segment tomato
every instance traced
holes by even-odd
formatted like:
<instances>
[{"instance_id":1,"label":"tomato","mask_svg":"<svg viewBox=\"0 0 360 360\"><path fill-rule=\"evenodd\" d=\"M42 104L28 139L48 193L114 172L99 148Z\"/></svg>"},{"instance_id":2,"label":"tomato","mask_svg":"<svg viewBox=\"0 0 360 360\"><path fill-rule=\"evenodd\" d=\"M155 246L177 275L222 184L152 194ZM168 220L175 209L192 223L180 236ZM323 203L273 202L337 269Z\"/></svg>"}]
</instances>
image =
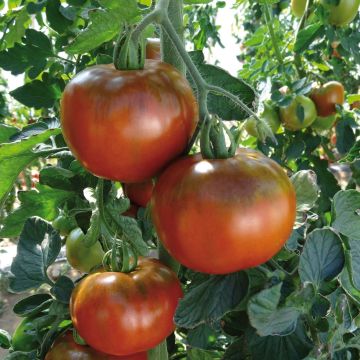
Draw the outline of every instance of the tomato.
<instances>
[{"instance_id":1,"label":"tomato","mask_svg":"<svg viewBox=\"0 0 360 360\"><path fill-rule=\"evenodd\" d=\"M280 126L280 122L279 117L276 111L271 105L270 103L266 102L264 104L264 110L261 115L261 118L268 124L271 129L273 133L276 133ZM259 134L257 129L256 126L257 123L255 119L251 117L246 121L245 128L249 135L259 138Z\"/></svg>"},{"instance_id":2,"label":"tomato","mask_svg":"<svg viewBox=\"0 0 360 360\"><path fill-rule=\"evenodd\" d=\"M340 105L344 103L344 88L342 84L336 81L330 81L322 86L313 90L310 96L315 103L318 115L325 117L336 113L336 104Z\"/></svg>"},{"instance_id":3,"label":"tomato","mask_svg":"<svg viewBox=\"0 0 360 360\"><path fill-rule=\"evenodd\" d=\"M125 356L114 356L102 353L95 350L88 346L79 345L74 341L72 333L69 331L57 338L49 352L46 355L45 360L147 360L148 358L146 352Z\"/></svg>"},{"instance_id":4,"label":"tomato","mask_svg":"<svg viewBox=\"0 0 360 360\"><path fill-rule=\"evenodd\" d=\"M99 177L126 182L141 182L152 178L168 163L183 152L196 126L197 120L197 105L190 86L185 78L171 65L153 60L147 60L143 70L119 71L108 65L99 65L88 68L76 75L66 86L61 102L61 119L64 138L75 156L87 170Z\"/></svg>"},{"instance_id":5,"label":"tomato","mask_svg":"<svg viewBox=\"0 0 360 360\"><path fill-rule=\"evenodd\" d=\"M315 121L312 123L311 127L316 130L327 130L331 128L334 124L336 121L336 114L331 115L326 117L317 117Z\"/></svg>"},{"instance_id":6,"label":"tomato","mask_svg":"<svg viewBox=\"0 0 360 360\"><path fill-rule=\"evenodd\" d=\"M145 258L140 258L136 269L132 273L108 272L100 272L89 275L76 286L71 297L70 306L70 312L73 323L79 334L88 344L99 351L114 355L125 355L145 351L156 346L175 330L173 318L179 300L182 296L181 285L174 272L155 259Z\"/></svg>"},{"instance_id":7,"label":"tomato","mask_svg":"<svg viewBox=\"0 0 360 360\"><path fill-rule=\"evenodd\" d=\"M38 336L34 323L34 317L25 317L20 323L15 330L12 339L12 346L15 351L27 351L25 352L31 351L35 349L40 345L39 341Z\"/></svg>"},{"instance_id":8,"label":"tomato","mask_svg":"<svg viewBox=\"0 0 360 360\"><path fill-rule=\"evenodd\" d=\"M148 59L161 60L161 48L160 39L156 38L148 38L146 41L146 58Z\"/></svg>"},{"instance_id":9,"label":"tomato","mask_svg":"<svg viewBox=\"0 0 360 360\"><path fill-rule=\"evenodd\" d=\"M104 254L103 250L100 243L98 241L90 247L87 247L84 243L84 234L80 228L75 228L69 235L66 239L66 244L65 242L67 260L72 267L80 271L84 272L88 272L96 266L101 264Z\"/></svg>"},{"instance_id":10,"label":"tomato","mask_svg":"<svg viewBox=\"0 0 360 360\"><path fill-rule=\"evenodd\" d=\"M71 218L63 215L59 215L52 223L53 228L59 231L60 235L65 236L69 235L69 234L73 229L77 227L77 224L74 218Z\"/></svg>"},{"instance_id":11,"label":"tomato","mask_svg":"<svg viewBox=\"0 0 360 360\"><path fill-rule=\"evenodd\" d=\"M159 178L154 190L151 202L152 218L160 240L173 257L188 268L205 273L224 274L256 266L268 260L279 251L291 233L295 219L296 205L294 189L282 168L276 163L259 152L248 149L239 149L234 158L209 160L202 159L201 155L188 156L177 161L170 165Z\"/></svg>"},{"instance_id":12,"label":"tomato","mask_svg":"<svg viewBox=\"0 0 360 360\"><path fill-rule=\"evenodd\" d=\"M299 130L307 127L312 124L315 120L317 115L316 108L314 102L309 98L305 96L299 95L291 102L289 106L280 108L280 117L286 129L293 131ZM298 114L298 113L302 107L304 113L304 117L305 118L301 119Z\"/></svg>"},{"instance_id":13,"label":"tomato","mask_svg":"<svg viewBox=\"0 0 360 360\"><path fill-rule=\"evenodd\" d=\"M343 26L347 25L354 20L357 14L360 3L360 0L339 0L338 5L329 4L326 0L322 0L322 2L325 7L329 12L329 17L328 19L330 24L338 26Z\"/></svg>"},{"instance_id":14,"label":"tomato","mask_svg":"<svg viewBox=\"0 0 360 360\"><path fill-rule=\"evenodd\" d=\"M122 184L124 193L130 200L133 203L138 206L145 207L146 207L151 197L154 186L154 184L152 180L150 180L145 182L139 183L130 183Z\"/></svg>"},{"instance_id":15,"label":"tomato","mask_svg":"<svg viewBox=\"0 0 360 360\"><path fill-rule=\"evenodd\" d=\"M301 18L303 15L304 14L307 0L291 0L291 9L295 17Z\"/></svg>"}]
</instances>

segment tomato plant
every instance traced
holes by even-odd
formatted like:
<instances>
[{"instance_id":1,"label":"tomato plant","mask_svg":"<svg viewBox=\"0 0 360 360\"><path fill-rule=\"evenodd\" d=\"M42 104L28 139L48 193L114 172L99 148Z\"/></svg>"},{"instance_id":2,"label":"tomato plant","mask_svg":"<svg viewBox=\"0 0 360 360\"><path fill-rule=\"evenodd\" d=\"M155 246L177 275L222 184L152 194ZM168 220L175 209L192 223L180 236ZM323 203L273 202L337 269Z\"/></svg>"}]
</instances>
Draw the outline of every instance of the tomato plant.
<instances>
[{"instance_id":1,"label":"tomato plant","mask_svg":"<svg viewBox=\"0 0 360 360\"><path fill-rule=\"evenodd\" d=\"M336 109L335 105L342 105L344 102L344 89L343 85L339 82L335 81L331 81L318 88L314 89L310 95L316 106L317 112L319 116L326 117L336 113Z\"/></svg>"},{"instance_id":2,"label":"tomato plant","mask_svg":"<svg viewBox=\"0 0 360 360\"><path fill-rule=\"evenodd\" d=\"M77 225L75 219L67 217L63 215L59 215L52 223L52 227L60 232L60 235L65 236L69 235L71 231L77 227Z\"/></svg>"},{"instance_id":3,"label":"tomato plant","mask_svg":"<svg viewBox=\"0 0 360 360\"><path fill-rule=\"evenodd\" d=\"M181 154L195 129L197 118L197 105L191 89L187 82L178 71L168 64L148 59L143 70L133 71L119 71L109 66L93 66L81 72L67 85L62 98L61 115L63 134L70 148L84 167L97 176L124 182L142 182L154 176L175 157ZM107 141L112 143L112 147L103 146ZM141 102L141 106L136 105Z\"/></svg>"},{"instance_id":4,"label":"tomato plant","mask_svg":"<svg viewBox=\"0 0 360 360\"><path fill-rule=\"evenodd\" d=\"M148 258L141 258L138 263L136 270L128 274L113 272L104 272L91 274L79 283L72 294L70 308L71 317L75 327L81 336L89 345L98 350L113 355L125 355L148 350L157 345L173 332L175 326L173 320L174 313L179 300L182 296L181 286L175 274L169 269L156 260ZM94 308L99 309L89 317Z\"/></svg>"},{"instance_id":5,"label":"tomato plant","mask_svg":"<svg viewBox=\"0 0 360 360\"><path fill-rule=\"evenodd\" d=\"M174 163L161 175L155 187L152 200L152 213L154 224L161 240L170 253L179 261L191 269L207 273L223 274L236 271L258 265L266 261L278 252L291 233L295 217L295 193L284 171L272 160L255 151L240 148L235 158L216 160L202 159L199 155L185 158ZM171 215L174 208L176 209L176 216Z\"/></svg>"},{"instance_id":6,"label":"tomato plant","mask_svg":"<svg viewBox=\"0 0 360 360\"><path fill-rule=\"evenodd\" d=\"M315 105L311 99L305 96L299 96L296 97L288 106L280 108L280 117L282 122L287 129L293 131L299 130L307 127L315 121L317 114Z\"/></svg>"},{"instance_id":7,"label":"tomato plant","mask_svg":"<svg viewBox=\"0 0 360 360\"><path fill-rule=\"evenodd\" d=\"M101 264L103 258L104 252L102 249L101 245L98 241L90 247L86 246L84 239L85 235L80 228L76 228L70 232L66 239L66 254L68 261L72 267L80 271L84 272L88 272L96 266Z\"/></svg>"},{"instance_id":8,"label":"tomato plant","mask_svg":"<svg viewBox=\"0 0 360 360\"><path fill-rule=\"evenodd\" d=\"M330 24L338 26L345 26L352 22L356 16L359 8L360 2L359 0L341 0L337 3L332 3L326 0L321 0L327 10L329 11L329 17L328 19Z\"/></svg>"},{"instance_id":9,"label":"tomato plant","mask_svg":"<svg viewBox=\"0 0 360 360\"><path fill-rule=\"evenodd\" d=\"M141 183L127 183L123 184L123 186L124 194L129 198L132 203L138 206L145 207L146 207L151 197L154 185L153 181L151 180Z\"/></svg>"},{"instance_id":10,"label":"tomato plant","mask_svg":"<svg viewBox=\"0 0 360 360\"><path fill-rule=\"evenodd\" d=\"M74 340L71 332L66 332L66 333L57 338L50 351L46 354L45 360L147 360L148 358L146 353L140 353L131 355L123 356L114 356L101 353L91 348L92 347L77 344Z\"/></svg>"}]
</instances>

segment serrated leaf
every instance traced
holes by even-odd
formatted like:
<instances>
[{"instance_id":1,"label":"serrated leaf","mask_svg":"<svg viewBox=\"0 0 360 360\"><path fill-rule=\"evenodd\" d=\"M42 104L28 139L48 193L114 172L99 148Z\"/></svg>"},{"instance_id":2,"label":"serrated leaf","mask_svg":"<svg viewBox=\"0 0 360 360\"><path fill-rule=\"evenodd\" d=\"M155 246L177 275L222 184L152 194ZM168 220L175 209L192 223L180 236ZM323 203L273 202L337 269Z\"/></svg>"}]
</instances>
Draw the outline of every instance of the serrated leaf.
<instances>
[{"instance_id":1,"label":"serrated leaf","mask_svg":"<svg viewBox=\"0 0 360 360\"><path fill-rule=\"evenodd\" d=\"M360 193L355 190L347 190L343 191L339 191L334 197L333 202L333 211L335 218L332 225L335 229L344 235L350 238L356 239L360 239Z\"/></svg>"},{"instance_id":2,"label":"serrated leaf","mask_svg":"<svg viewBox=\"0 0 360 360\"><path fill-rule=\"evenodd\" d=\"M40 174L40 184L49 186L53 188L65 190L70 191L74 191L75 187L72 182L72 179L76 176L72 171L59 167L53 166L49 166L41 169Z\"/></svg>"},{"instance_id":3,"label":"serrated leaf","mask_svg":"<svg viewBox=\"0 0 360 360\"><path fill-rule=\"evenodd\" d=\"M187 341L190 346L202 349L209 349L214 342L215 344L216 338L216 332L208 325L206 324L202 324L193 329L189 329L187 335Z\"/></svg>"},{"instance_id":4,"label":"serrated leaf","mask_svg":"<svg viewBox=\"0 0 360 360\"><path fill-rule=\"evenodd\" d=\"M27 12L25 7L24 6L16 15L16 16L15 20L11 23L5 36L4 37L4 42L6 43L6 47L10 48L14 46L16 42L21 42L21 38L24 36L26 28L29 24L31 20Z\"/></svg>"},{"instance_id":5,"label":"serrated leaf","mask_svg":"<svg viewBox=\"0 0 360 360\"><path fill-rule=\"evenodd\" d=\"M54 230L50 224L37 217L34 217L27 220L21 233L17 249L17 254L11 266L11 272L14 276L10 278L10 289L15 292L21 292L37 287L49 281L46 272L47 268L54 262L60 251L61 247L61 239L58 233Z\"/></svg>"},{"instance_id":6,"label":"serrated leaf","mask_svg":"<svg viewBox=\"0 0 360 360\"><path fill-rule=\"evenodd\" d=\"M17 133L19 132L19 129L15 127L10 126L5 124L0 124L0 144L2 143L9 142L9 139Z\"/></svg>"},{"instance_id":7,"label":"serrated leaf","mask_svg":"<svg viewBox=\"0 0 360 360\"><path fill-rule=\"evenodd\" d=\"M2 360L35 360L37 359L36 352L37 351L27 352L16 351L11 353L10 353Z\"/></svg>"},{"instance_id":8,"label":"serrated leaf","mask_svg":"<svg viewBox=\"0 0 360 360\"><path fill-rule=\"evenodd\" d=\"M240 272L222 276L208 276L206 280L198 284L194 285L179 303L175 316L175 321L178 326L190 329L205 323L213 323L217 321L227 312L233 309L246 295L248 287L248 280L247 276L244 272Z\"/></svg>"},{"instance_id":9,"label":"serrated leaf","mask_svg":"<svg viewBox=\"0 0 360 360\"><path fill-rule=\"evenodd\" d=\"M50 27L56 31L61 34L65 32L72 23L72 22L63 15L61 10L62 6L60 0L52 0L47 2L46 7L46 16L47 20L49 23Z\"/></svg>"},{"instance_id":10,"label":"serrated leaf","mask_svg":"<svg viewBox=\"0 0 360 360\"><path fill-rule=\"evenodd\" d=\"M247 309L251 325L255 328L260 336L274 336L278 335L285 336L294 332L296 328L299 315L300 315L300 311L293 307L289 307L277 308L280 300L282 283L264 290L255 295L249 300Z\"/></svg>"},{"instance_id":11,"label":"serrated leaf","mask_svg":"<svg viewBox=\"0 0 360 360\"><path fill-rule=\"evenodd\" d=\"M309 47L314 40L322 33L324 26L321 22L313 24L312 24L299 31L296 40L294 47L294 51L298 53L299 53L309 48Z\"/></svg>"},{"instance_id":12,"label":"serrated leaf","mask_svg":"<svg viewBox=\"0 0 360 360\"><path fill-rule=\"evenodd\" d=\"M323 281L331 280L341 272L343 268L345 260L342 244L338 235L328 228L326 228L313 230L307 237L303 251L300 257L299 268L298 270L300 278L303 283L309 282L319 287Z\"/></svg>"},{"instance_id":13,"label":"serrated leaf","mask_svg":"<svg viewBox=\"0 0 360 360\"><path fill-rule=\"evenodd\" d=\"M7 331L0 329L0 347L5 349L9 349L11 345L11 336Z\"/></svg>"},{"instance_id":14,"label":"serrated leaf","mask_svg":"<svg viewBox=\"0 0 360 360\"><path fill-rule=\"evenodd\" d=\"M35 190L19 192L18 196L21 203L20 206L7 216L0 231L0 236L5 237L16 237L20 233L26 219L32 216L37 216L50 221L54 219L58 214L58 206L75 197L75 193L58 189L54 189L44 185L38 184L36 186L37 191Z\"/></svg>"},{"instance_id":15,"label":"serrated leaf","mask_svg":"<svg viewBox=\"0 0 360 360\"><path fill-rule=\"evenodd\" d=\"M46 108L50 108L54 106L56 100L58 100L61 96L61 91L57 85L53 84L47 84L39 80L35 80L26 84L21 86L10 92L10 95L23 104L29 107L34 107L35 109Z\"/></svg>"},{"instance_id":16,"label":"serrated leaf","mask_svg":"<svg viewBox=\"0 0 360 360\"><path fill-rule=\"evenodd\" d=\"M51 289L51 293L55 296L58 301L65 304L69 304L71 295L74 288L75 287L73 282L69 277L65 276L60 276L57 280L53 287Z\"/></svg>"},{"instance_id":17,"label":"serrated leaf","mask_svg":"<svg viewBox=\"0 0 360 360\"><path fill-rule=\"evenodd\" d=\"M339 278L340 283L342 287L348 296L356 303L359 308L360 306L360 291L355 287L353 283L349 272L346 266L344 268Z\"/></svg>"},{"instance_id":18,"label":"serrated leaf","mask_svg":"<svg viewBox=\"0 0 360 360\"><path fill-rule=\"evenodd\" d=\"M168 360L168 353L167 348L166 341L163 341L163 342L154 348L149 350L147 354L148 356L148 360Z\"/></svg>"},{"instance_id":19,"label":"serrated leaf","mask_svg":"<svg viewBox=\"0 0 360 360\"><path fill-rule=\"evenodd\" d=\"M48 294L35 294L21 300L14 305L13 311L16 315L24 317L27 316L32 316L37 314L43 310L49 307L52 301L52 297Z\"/></svg>"},{"instance_id":20,"label":"serrated leaf","mask_svg":"<svg viewBox=\"0 0 360 360\"><path fill-rule=\"evenodd\" d=\"M12 187L15 180L20 172L32 161L40 156L46 156L57 151L54 149L36 152L32 150L34 146L47 140L51 136L61 133L61 129L53 129L42 132L43 133L24 140L20 142L8 143L0 144L0 172L1 176L0 187L0 209Z\"/></svg>"}]
</instances>

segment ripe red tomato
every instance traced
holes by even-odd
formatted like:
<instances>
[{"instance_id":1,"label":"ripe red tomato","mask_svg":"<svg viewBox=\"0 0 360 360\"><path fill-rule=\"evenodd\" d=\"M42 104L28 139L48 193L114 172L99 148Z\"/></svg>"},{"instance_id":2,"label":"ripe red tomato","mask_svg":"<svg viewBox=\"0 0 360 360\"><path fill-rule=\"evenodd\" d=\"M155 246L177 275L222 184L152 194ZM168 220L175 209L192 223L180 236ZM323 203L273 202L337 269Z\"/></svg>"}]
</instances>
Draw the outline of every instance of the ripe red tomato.
<instances>
[{"instance_id":1,"label":"ripe red tomato","mask_svg":"<svg viewBox=\"0 0 360 360\"><path fill-rule=\"evenodd\" d=\"M147 60L143 70L119 71L108 65L93 66L77 74L66 86L61 103L61 119L64 138L74 154L87 170L99 177L126 182L142 182L154 176L173 159L182 153L196 126L197 120L197 105L190 86L185 78L171 65L153 60Z\"/></svg>"},{"instance_id":2,"label":"ripe red tomato","mask_svg":"<svg viewBox=\"0 0 360 360\"><path fill-rule=\"evenodd\" d=\"M88 346L79 345L74 341L72 333L69 331L57 338L52 347L45 357L45 360L147 360L148 358L147 353L145 352L124 356L114 356L106 354L99 352L92 348Z\"/></svg>"},{"instance_id":3,"label":"ripe red tomato","mask_svg":"<svg viewBox=\"0 0 360 360\"><path fill-rule=\"evenodd\" d=\"M291 102L289 106L280 108L280 118L283 123L285 128L289 130L294 131L300 130L309 126L315 121L317 115L315 103L309 98L305 96L299 95ZM302 108L304 113L304 117L302 120L299 116L298 111L299 108Z\"/></svg>"},{"instance_id":4,"label":"ripe red tomato","mask_svg":"<svg viewBox=\"0 0 360 360\"><path fill-rule=\"evenodd\" d=\"M100 272L89 275L77 285L72 294L70 305L70 312L73 323L79 334L88 344L99 351L114 355L125 355L145 351L156 346L166 338L175 328L173 319L178 302L182 295L181 285L174 272L155 259L145 258L140 258L136 270L128 274L117 272Z\"/></svg>"},{"instance_id":5,"label":"ripe red tomato","mask_svg":"<svg viewBox=\"0 0 360 360\"><path fill-rule=\"evenodd\" d=\"M339 3L337 5L329 4L326 0L322 0L322 2L325 7L329 12L329 23L333 25L340 26L345 26L349 24L349 23L353 21L357 14L360 3L360 0L339 0Z\"/></svg>"},{"instance_id":6,"label":"ripe red tomato","mask_svg":"<svg viewBox=\"0 0 360 360\"><path fill-rule=\"evenodd\" d=\"M74 228L66 239L66 244L65 242L67 260L72 267L80 271L84 272L88 272L96 266L101 264L104 254L101 244L97 240L97 242L88 248L84 243L84 238L85 236L83 232L80 228Z\"/></svg>"},{"instance_id":7,"label":"ripe red tomato","mask_svg":"<svg viewBox=\"0 0 360 360\"><path fill-rule=\"evenodd\" d=\"M305 9L307 0L291 0L291 9L295 17L301 18L303 16Z\"/></svg>"},{"instance_id":8,"label":"ripe red tomato","mask_svg":"<svg viewBox=\"0 0 360 360\"><path fill-rule=\"evenodd\" d=\"M295 193L291 183L282 168L276 163L259 152L248 149L239 149L235 157L227 159L205 160L199 155L185 157L171 164L159 178L154 190L151 203L153 221L160 239L170 254L182 264L194 270L206 273L221 274L233 272L258 265L268 260L279 251L291 233L295 219L296 205Z\"/></svg>"},{"instance_id":9,"label":"ripe red tomato","mask_svg":"<svg viewBox=\"0 0 360 360\"><path fill-rule=\"evenodd\" d=\"M161 48L160 39L156 38L148 38L146 41L146 58L148 59L161 60Z\"/></svg>"},{"instance_id":10,"label":"ripe red tomato","mask_svg":"<svg viewBox=\"0 0 360 360\"><path fill-rule=\"evenodd\" d=\"M338 104L340 105L344 103L344 88L342 84L336 81L330 81L322 86L313 90L310 96L314 102L316 106L317 112L319 116L325 117L336 113L336 109L335 105Z\"/></svg>"},{"instance_id":11,"label":"ripe red tomato","mask_svg":"<svg viewBox=\"0 0 360 360\"><path fill-rule=\"evenodd\" d=\"M142 207L146 207L151 198L152 193L154 186L154 184L152 180L150 180L145 182L139 183L128 183L122 184L124 193L130 200L134 204Z\"/></svg>"}]
</instances>

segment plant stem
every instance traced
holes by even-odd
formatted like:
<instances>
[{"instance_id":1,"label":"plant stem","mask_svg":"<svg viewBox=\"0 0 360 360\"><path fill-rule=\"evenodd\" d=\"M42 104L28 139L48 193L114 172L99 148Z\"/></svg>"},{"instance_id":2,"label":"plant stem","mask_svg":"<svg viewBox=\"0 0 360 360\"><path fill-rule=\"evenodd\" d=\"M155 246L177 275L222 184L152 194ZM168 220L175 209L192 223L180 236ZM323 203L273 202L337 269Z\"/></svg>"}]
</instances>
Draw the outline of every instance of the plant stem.
<instances>
[{"instance_id":1,"label":"plant stem","mask_svg":"<svg viewBox=\"0 0 360 360\"><path fill-rule=\"evenodd\" d=\"M269 4L266 2L263 7L264 11L265 19L270 35L273 46L274 47L275 55L280 65L283 69L286 78L289 83L291 83L291 79L289 75L284 71L284 62L277 42L277 38L274 29L272 21L272 16L270 12Z\"/></svg>"}]
</instances>

